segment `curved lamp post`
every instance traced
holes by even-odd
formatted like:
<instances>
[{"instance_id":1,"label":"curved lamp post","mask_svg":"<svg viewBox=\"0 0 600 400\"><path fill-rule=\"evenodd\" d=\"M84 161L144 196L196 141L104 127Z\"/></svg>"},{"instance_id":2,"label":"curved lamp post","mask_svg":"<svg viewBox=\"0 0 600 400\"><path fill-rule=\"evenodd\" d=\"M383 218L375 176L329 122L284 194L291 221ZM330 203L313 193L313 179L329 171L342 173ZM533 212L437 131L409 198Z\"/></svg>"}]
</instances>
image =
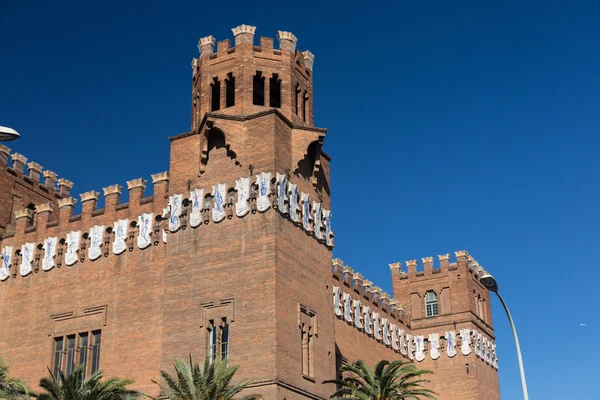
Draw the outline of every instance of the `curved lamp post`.
<instances>
[{"instance_id":1,"label":"curved lamp post","mask_svg":"<svg viewBox=\"0 0 600 400\"><path fill-rule=\"evenodd\" d=\"M525 375L519 342L516 329L511 315L509 310L505 302L498 292L498 285L494 277L489 274L485 274L487 275L482 276L480 280L483 285L489 290L493 292L497 295L507 314L512 331L516 347L520 371L521 380L524 399L528 400L528 394Z\"/></svg>"},{"instance_id":2,"label":"curved lamp post","mask_svg":"<svg viewBox=\"0 0 600 400\"><path fill-rule=\"evenodd\" d=\"M20 134L15 130L11 128L0 126L0 141L11 141L19 138Z\"/></svg>"}]
</instances>

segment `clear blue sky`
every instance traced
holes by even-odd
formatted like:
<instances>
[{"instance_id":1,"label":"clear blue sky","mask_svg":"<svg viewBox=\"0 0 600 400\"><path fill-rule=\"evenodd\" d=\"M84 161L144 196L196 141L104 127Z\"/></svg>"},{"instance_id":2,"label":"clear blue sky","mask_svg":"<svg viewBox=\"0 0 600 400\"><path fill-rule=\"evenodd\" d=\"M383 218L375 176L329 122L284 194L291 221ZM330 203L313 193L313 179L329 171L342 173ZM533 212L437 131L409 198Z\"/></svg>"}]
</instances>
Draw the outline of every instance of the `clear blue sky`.
<instances>
[{"instance_id":1,"label":"clear blue sky","mask_svg":"<svg viewBox=\"0 0 600 400\"><path fill-rule=\"evenodd\" d=\"M336 243L334 254L390 292L389 263L466 249L498 279L519 328L532 399L598 399L598 305L600 199L598 150L600 143L600 4L596 1L494 2L435 1L389 2L301 2L110 1L105 2L0 0L0 124L17 128L24 137L10 147L76 183L75 194L167 170L170 135L186 132L189 126L191 58L197 56L197 39L212 34L219 40L232 37L231 28L243 23L257 26L257 35L275 37L277 30L291 30L299 39L298 48L314 52L315 111L317 126L329 128L324 148L333 158L331 175ZM500 305L495 299L493 305L498 348L502 399L519 399L521 390L512 336ZM375 213L367 213L366 205L380 206Z\"/></svg>"}]
</instances>

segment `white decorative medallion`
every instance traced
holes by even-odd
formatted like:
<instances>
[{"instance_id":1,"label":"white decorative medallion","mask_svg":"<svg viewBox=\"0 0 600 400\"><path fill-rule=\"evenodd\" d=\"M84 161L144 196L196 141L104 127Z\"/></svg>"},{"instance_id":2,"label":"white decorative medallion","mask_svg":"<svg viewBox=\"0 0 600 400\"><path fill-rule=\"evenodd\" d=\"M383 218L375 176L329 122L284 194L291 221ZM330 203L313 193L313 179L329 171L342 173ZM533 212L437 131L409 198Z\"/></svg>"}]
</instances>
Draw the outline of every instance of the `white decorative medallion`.
<instances>
[{"instance_id":1,"label":"white decorative medallion","mask_svg":"<svg viewBox=\"0 0 600 400\"><path fill-rule=\"evenodd\" d=\"M439 334L435 333L433 333L428 336L430 347L430 355L433 360L439 359L440 355L439 349L440 347L440 343Z\"/></svg>"},{"instance_id":2,"label":"white decorative medallion","mask_svg":"<svg viewBox=\"0 0 600 400\"><path fill-rule=\"evenodd\" d=\"M42 261L42 268L44 271L48 271L54 268L55 264L56 246L57 248L58 238L56 237L50 237L45 239L43 243L44 257Z\"/></svg>"},{"instance_id":3,"label":"white decorative medallion","mask_svg":"<svg viewBox=\"0 0 600 400\"><path fill-rule=\"evenodd\" d=\"M219 222L223 220L226 216L224 208L226 196L226 184L217 184L213 186L213 191L212 193L214 201L212 213L212 218L214 222Z\"/></svg>"},{"instance_id":4,"label":"white decorative medallion","mask_svg":"<svg viewBox=\"0 0 600 400\"><path fill-rule=\"evenodd\" d=\"M102 254L101 248L103 239L104 227L103 225L96 225L90 229L90 234L89 232L90 240L90 245L88 251L88 256L90 260L95 260L99 258Z\"/></svg>"},{"instance_id":5,"label":"white decorative medallion","mask_svg":"<svg viewBox=\"0 0 600 400\"><path fill-rule=\"evenodd\" d=\"M296 184L289 183L288 185L289 197L290 195L289 202L289 211L291 220L295 222L299 222L298 219L297 215L298 209L298 189Z\"/></svg>"},{"instance_id":6,"label":"white decorative medallion","mask_svg":"<svg viewBox=\"0 0 600 400\"><path fill-rule=\"evenodd\" d=\"M414 356L417 361L422 361L425 359L424 350L424 336L422 335L416 335L418 336L414 336L415 346L415 352Z\"/></svg>"},{"instance_id":7,"label":"white decorative medallion","mask_svg":"<svg viewBox=\"0 0 600 400\"><path fill-rule=\"evenodd\" d=\"M303 192L301 193L302 211L302 224L304 229L309 232L311 231L310 218L310 195Z\"/></svg>"},{"instance_id":8,"label":"white decorative medallion","mask_svg":"<svg viewBox=\"0 0 600 400\"><path fill-rule=\"evenodd\" d=\"M451 358L455 356L457 354L456 347L456 334L454 330L450 331L445 332L447 356Z\"/></svg>"},{"instance_id":9,"label":"white decorative medallion","mask_svg":"<svg viewBox=\"0 0 600 400\"><path fill-rule=\"evenodd\" d=\"M287 195L287 187L288 181L286 175L284 174L277 173L276 176L277 187L278 197L278 207L279 211L283 214L287 213L287 207L286 203Z\"/></svg>"},{"instance_id":10,"label":"white decorative medallion","mask_svg":"<svg viewBox=\"0 0 600 400\"><path fill-rule=\"evenodd\" d=\"M120 219L114 223L114 236L115 234L114 240L112 244L113 253L118 255L122 253L126 250L127 246L126 241L127 243L127 235L129 222L128 219Z\"/></svg>"},{"instance_id":11,"label":"white decorative medallion","mask_svg":"<svg viewBox=\"0 0 600 400\"><path fill-rule=\"evenodd\" d=\"M271 172L262 172L256 176L256 183L258 187L257 208L259 212L263 212L269 209L270 205L269 198L269 192L271 176Z\"/></svg>"},{"instance_id":12,"label":"white decorative medallion","mask_svg":"<svg viewBox=\"0 0 600 400\"><path fill-rule=\"evenodd\" d=\"M236 181L237 201L235 205L236 209L236 214L238 217L242 217L246 215L249 211L248 203L250 191L250 177L242 177L237 180Z\"/></svg>"},{"instance_id":13,"label":"white decorative medallion","mask_svg":"<svg viewBox=\"0 0 600 400\"><path fill-rule=\"evenodd\" d=\"M330 210L324 210L323 213L325 228L325 240L327 245L331 247L333 244L332 232L331 223L332 214Z\"/></svg>"},{"instance_id":14,"label":"white decorative medallion","mask_svg":"<svg viewBox=\"0 0 600 400\"><path fill-rule=\"evenodd\" d=\"M68 232L66 241L67 247L65 258L65 264L69 266L75 264L78 260L77 252L78 252L80 244L81 231L73 231L69 233Z\"/></svg>"},{"instance_id":15,"label":"white decorative medallion","mask_svg":"<svg viewBox=\"0 0 600 400\"><path fill-rule=\"evenodd\" d=\"M12 261L13 247L11 246L7 246L2 248L0 271L0 282L5 280L10 276L9 267Z\"/></svg>"},{"instance_id":16,"label":"white decorative medallion","mask_svg":"<svg viewBox=\"0 0 600 400\"><path fill-rule=\"evenodd\" d=\"M32 272L32 266L33 256L35 244L33 243L25 243L21 249L21 256L20 275L25 276Z\"/></svg>"},{"instance_id":17,"label":"white decorative medallion","mask_svg":"<svg viewBox=\"0 0 600 400\"><path fill-rule=\"evenodd\" d=\"M183 194L175 194L170 196L169 201L170 214L169 221L169 231L176 232L181 226L180 215L181 217Z\"/></svg>"},{"instance_id":18,"label":"white decorative medallion","mask_svg":"<svg viewBox=\"0 0 600 400\"><path fill-rule=\"evenodd\" d=\"M190 198L192 209L189 220L191 227L195 228L201 225L203 219L201 214L202 208L203 203L204 193L203 189L195 189L190 191Z\"/></svg>"},{"instance_id":19,"label":"white decorative medallion","mask_svg":"<svg viewBox=\"0 0 600 400\"><path fill-rule=\"evenodd\" d=\"M143 249L148 248L151 244L151 234L153 227L153 220L154 216L153 213L145 213L138 217L138 227L139 229L137 238L137 242L138 248Z\"/></svg>"},{"instance_id":20,"label":"white decorative medallion","mask_svg":"<svg viewBox=\"0 0 600 400\"><path fill-rule=\"evenodd\" d=\"M314 219L314 231L315 235L318 239L322 239L323 238L323 234L321 230L322 226L322 204L313 201Z\"/></svg>"}]
</instances>

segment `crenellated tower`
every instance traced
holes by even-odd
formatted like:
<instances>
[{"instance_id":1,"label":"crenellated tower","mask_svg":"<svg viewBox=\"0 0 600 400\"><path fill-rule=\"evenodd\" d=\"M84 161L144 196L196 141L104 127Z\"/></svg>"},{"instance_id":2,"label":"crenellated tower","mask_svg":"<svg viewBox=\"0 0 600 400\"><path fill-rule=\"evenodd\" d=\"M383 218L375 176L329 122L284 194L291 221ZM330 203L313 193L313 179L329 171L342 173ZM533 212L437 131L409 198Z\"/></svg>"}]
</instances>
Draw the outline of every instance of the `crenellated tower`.
<instances>
[{"instance_id":1,"label":"crenellated tower","mask_svg":"<svg viewBox=\"0 0 600 400\"><path fill-rule=\"evenodd\" d=\"M261 37L259 45L254 46L255 26L241 25L233 29L234 46L228 38L218 42L215 53L215 38L210 36L200 39L198 46L200 53L199 58L192 59L192 130L197 129L206 113L212 113L241 116L253 114L271 109L276 109L294 124L310 127L314 125L312 71L315 56L309 51L300 52L297 48L297 39L292 32L279 31L277 35L278 48L274 48L274 38Z\"/></svg>"},{"instance_id":2,"label":"crenellated tower","mask_svg":"<svg viewBox=\"0 0 600 400\"><path fill-rule=\"evenodd\" d=\"M427 339L431 333L441 333L444 338L444 350L448 350L448 332L453 332L456 338L455 343L462 346L452 357L441 357L435 361L427 357L420 367L434 371L432 379L433 389L440 394L439 400L456 398L478 400L486 399L495 400L500 398L499 392L494 328L493 327L489 292L479 280L485 271L467 251L455 251L455 261L451 262L450 254L438 255L439 265L434 267L434 257L423 257L421 267L416 260L408 260L404 269L400 262L390 264L394 295L407 309L411 316L411 327L414 335L422 335Z\"/></svg>"}]
</instances>

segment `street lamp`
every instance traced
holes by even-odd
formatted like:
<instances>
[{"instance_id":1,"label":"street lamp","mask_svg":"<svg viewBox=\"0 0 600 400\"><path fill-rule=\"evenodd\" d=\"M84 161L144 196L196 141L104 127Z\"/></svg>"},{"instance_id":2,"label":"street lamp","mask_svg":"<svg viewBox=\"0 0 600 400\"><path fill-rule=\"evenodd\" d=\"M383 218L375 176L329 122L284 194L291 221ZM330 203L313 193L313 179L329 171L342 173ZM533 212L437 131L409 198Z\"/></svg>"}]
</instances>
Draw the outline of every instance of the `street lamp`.
<instances>
[{"instance_id":1,"label":"street lamp","mask_svg":"<svg viewBox=\"0 0 600 400\"><path fill-rule=\"evenodd\" d=\"M11 128L0 126L0 141L11 141L19 138L20 134L15 130Z\"/></svg>"},{"instance_id":2,"label":"street lamp","mask_svg":"<svg viewBox=\"0 0 600 400\"><path fill-rule=\"evenodd\" d=\"M516 329L511 315L509 310L505 302L498 292L498 285L495 279L492 275L486 273L480 280L483 285L489 290L493 292L497 295L505 310L509 320L513 335L516 347L520 371L523 394L525 400L528 400L528 395L525 375L519 342Z\"/></svg>"}]
</instances>

